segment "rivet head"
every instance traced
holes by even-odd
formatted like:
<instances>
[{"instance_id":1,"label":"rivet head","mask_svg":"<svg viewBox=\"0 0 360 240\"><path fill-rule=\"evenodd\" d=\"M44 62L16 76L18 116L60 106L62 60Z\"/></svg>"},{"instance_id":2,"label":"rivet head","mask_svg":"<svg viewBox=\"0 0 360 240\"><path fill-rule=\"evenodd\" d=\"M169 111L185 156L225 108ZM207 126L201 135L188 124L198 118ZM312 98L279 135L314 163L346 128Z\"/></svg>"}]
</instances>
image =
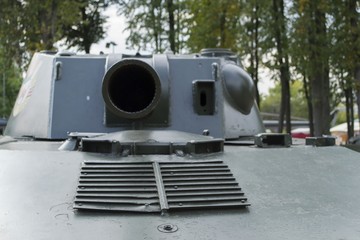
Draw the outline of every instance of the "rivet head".
<instances>
[{"instance_id":1,"label":"rivet head","mask_svg":"<svg viewBox=\"0 0 360 240\"><path fill-rule=\"evenodd\" d=\"M161 225L160 225L157 227L160 232L167 233L172 233L177 231L178 229L179 228L175 225L171 224L163 224Z\"/></svg>"},{"instance_id":2,"label":"rivet head","mask_svg":"<svg viewBox=\"0 0 360 240\"><path fill-rule=\"evenodd\" d=\"M204 137L205 136L209 136L210 135L210 131L208 129L204 129L203 132Z\"/></svg>"},{"instance_id":3,"label":"rivet head","mask_svg":"<svg viewBox=\"0 0 360 240\"><path fill-rule=\"evenodd\" d=\"M164 228L164 230L169 231L173 229L173 226L171 225L165 225Z\"/></svg>"}]
</instances>

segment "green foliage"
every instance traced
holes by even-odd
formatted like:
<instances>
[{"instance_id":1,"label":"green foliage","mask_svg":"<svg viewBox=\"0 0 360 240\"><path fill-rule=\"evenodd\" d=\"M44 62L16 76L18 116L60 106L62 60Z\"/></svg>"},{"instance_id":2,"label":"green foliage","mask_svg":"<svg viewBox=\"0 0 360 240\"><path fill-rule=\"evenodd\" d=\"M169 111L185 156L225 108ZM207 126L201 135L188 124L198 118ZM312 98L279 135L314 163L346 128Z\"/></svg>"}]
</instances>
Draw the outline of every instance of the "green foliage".
<instances>
[{"instance_id":1,"label":"green foliage","mask_svg":"<svg viewBox=\"0 0 360 240\"><path fill-rule=\"evenodd\" d=\"M118 7L119 13L126 17L127 21L127 26L125 30L130 32L126 42L130 47L131 49L140 50L145 50L157 53L160 53L171 48L171 39L173 39L173 51L178 53L182 46L182 40L181 38L184 24L183 19L185 13L183 11L184 7L183 0L112 0Z\"/></svg>"},{"instance_id":2,"label":"green foliage","mask_svg":"<svg viewBox=\"0 0 360 240\"><path fill-rule=\"evenodd\" d=\"M307 119L308 117L308 113L306 101L303 90L303 85L301 81L297 80L292 82L290 86L291 96L291 101L292 117L304 118ZM269 90L269 95L263 96L262 105L262 112L279 114L280 109L281 95L281 86L278 82L274 87Z\"/></svg>"},{"instance_id":3,"label":"green foliage","mask_svg":"<svg viewBox=\"0 0 360 240\"><path fill-rule=\"evenodd\" d=\"M88 50L92 44L104 37L103 25L106 19L101 15L101 11L106 5L104 0L64 0L60 1L56 0L3 0L0 10L1 17L0 22L0 42L6 50L4 53L11 61L15 61L19 66L26 68L29 59L34 52L44 50L55 50L54 43L64 38L70 46L77 46L81 49Z\"/></svg>"},{"instance_id":4,"label":"green foliage","mask_svg":"<svg viewBox=\"0 0 360 240\"><path fill-rule=\"evenodd\" d=\"M22 2L23 15L19 20L23 31L22 37L28 51L34 52L41 50L54 50L54 43L63 37L61 25L66 25L78 21L77 10L81 6L79 2L75 0L64 0L60 1L52 0L26 0Z\"/></svg>"},{"instance_id":5,"label":"green foliage","mask_svg":"<svg viewBox=\"0 0 360 240\"><path fill-rule=\"evenodd\" d=\"M0 55L0 60L3 65L5 64L5 69L9 68L15 61L19 66L22 66L24 55L26 48L23 42L23 30L22 25L20 21L22 18L22 5L21 1L6 0L2 0L0 10L0 46L1 50Z\"/></svg>"},{"instance_id":6,"label":"green foliage","mask_svg":"<svg viewBox=\"0 0 360 240\"><path fill-rule=\"evenodd\" d=\"M186 5L189 12L189 16L187 20L188 26L187 25L188 31L187 33L189 38L187 42L187 47L193 52L197 52L204 48L229 48L236 51L238 37L240 37L239 24L241 5L240 1L228 0L220 0L216 1L206 0L187 0Z\"/></svg>"},{"instance_id":7,"label":"green foliage","mask_svg":"<svg viewBox=\"0 0 360 240\"><path fill-rule=\"evenodd\" d=\"M62 23L62 35L66 40L66 44L70 47L78 47L79 50L83 50L89 54L92 43L96 43L100 40L105 37L104 23L106 22L106 18L102 15L101 11L106 8L106 0L77 0L79 10L76 17L77 17L78 21L65 23L67 22Z\"/></svg>"},{"instance_id":8,"label":"green foliage","mask_svg":"<svg viewBox=\"0 0 360 240\"><path fill-rule=\"evenodd\" d=\"M21 77L20 73L19 68L14 62L10 66L3 56L4 52L4 48L0 45L0 101L0 117L4 118L8 118L11 112L13 106L16 99L18 90L21 84Z\"/></svg>"}]
</instances>

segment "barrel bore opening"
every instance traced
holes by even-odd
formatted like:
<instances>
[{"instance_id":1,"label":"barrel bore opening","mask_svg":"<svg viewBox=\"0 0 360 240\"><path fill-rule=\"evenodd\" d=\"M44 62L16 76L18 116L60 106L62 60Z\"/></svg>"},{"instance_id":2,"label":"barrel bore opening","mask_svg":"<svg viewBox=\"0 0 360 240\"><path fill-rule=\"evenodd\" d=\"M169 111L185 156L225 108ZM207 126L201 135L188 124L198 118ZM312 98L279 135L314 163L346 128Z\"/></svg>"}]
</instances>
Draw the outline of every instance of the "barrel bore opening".
<instances>
[{"instance_id":1,"label":"barrel bore opening","mask_svg":"<svg viewBox=\"0 0 360 240\"><path fill-rule=\"evenodd\" d=\"M157 105L161 91L159 78L151 66L143 62L136 60L125 60L114 66L114 68L109 70L104 79L103 86L103 93L104 99L109 109L119 116L127 118L140 118L145 116L151 112Z\"/></svg>"},{"instance_id":2,"label":"barrel bore opening","mask_svg":"<svg viewBox=\"0 0 360 240\"><path fill-rule=\"evenodd\" d=\"M109 96L113 104L118 108L123 111L128 112L138 112L143 110L149 106L152 102L155 96L156 89L156 85L154 80L151 74L145 69L139 66L135 65L128 65L118 69L113 75L109 84Z\"/></svg>"}]
</instances>

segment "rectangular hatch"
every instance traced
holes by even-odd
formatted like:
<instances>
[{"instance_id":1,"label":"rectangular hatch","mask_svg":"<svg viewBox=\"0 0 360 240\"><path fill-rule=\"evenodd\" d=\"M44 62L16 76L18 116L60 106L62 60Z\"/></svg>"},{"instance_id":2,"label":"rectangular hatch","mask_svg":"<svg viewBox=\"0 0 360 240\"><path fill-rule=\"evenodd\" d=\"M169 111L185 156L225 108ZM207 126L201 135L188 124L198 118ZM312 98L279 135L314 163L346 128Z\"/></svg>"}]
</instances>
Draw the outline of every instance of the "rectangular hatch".
<instances>
[{"instance_id":1,"label":"rectangular hatch","mask_svg":"<svg viewBox=\"0 0 360 240\"><path fill-rule=\"evenodd\" d=\"M227 165L220 160L202 161L145 162L92 160L83 162L77 191L75 201L74 208L81 210L98 210L117 211L140 212L162 212L176 210L198 208L206 208L245 207L250 205Z\"/></svg>"}]
</instances>

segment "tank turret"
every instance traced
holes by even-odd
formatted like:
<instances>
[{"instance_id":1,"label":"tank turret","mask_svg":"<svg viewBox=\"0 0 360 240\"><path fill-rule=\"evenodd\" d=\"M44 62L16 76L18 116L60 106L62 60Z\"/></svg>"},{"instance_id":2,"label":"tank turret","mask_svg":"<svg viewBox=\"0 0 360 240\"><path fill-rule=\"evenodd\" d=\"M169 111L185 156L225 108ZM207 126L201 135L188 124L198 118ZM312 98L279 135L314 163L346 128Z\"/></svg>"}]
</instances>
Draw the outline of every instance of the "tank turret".
<instances>
[{"instance_id":1,"label":"tank turret","mask_svg":"<svg viewBox=\"0 0 360 240\"><path fill-rule=\"evenodd\" d=\"M107 133L125 130L173 130L199 134L206 133L219 138L238 138L242 136L250 136L265 131L254 98L254 82L238 63L237 57L227 49L206 49L199 54L187 55L164 54L147 56L118 54L102 55L80 55L64 53L37 53L33 58L9 121L5 134L14 137L28 136L44 139L66 139L69 132L82 132ZM27 127L31 123L31 128Z\"/></svg>"}]
</instances>

